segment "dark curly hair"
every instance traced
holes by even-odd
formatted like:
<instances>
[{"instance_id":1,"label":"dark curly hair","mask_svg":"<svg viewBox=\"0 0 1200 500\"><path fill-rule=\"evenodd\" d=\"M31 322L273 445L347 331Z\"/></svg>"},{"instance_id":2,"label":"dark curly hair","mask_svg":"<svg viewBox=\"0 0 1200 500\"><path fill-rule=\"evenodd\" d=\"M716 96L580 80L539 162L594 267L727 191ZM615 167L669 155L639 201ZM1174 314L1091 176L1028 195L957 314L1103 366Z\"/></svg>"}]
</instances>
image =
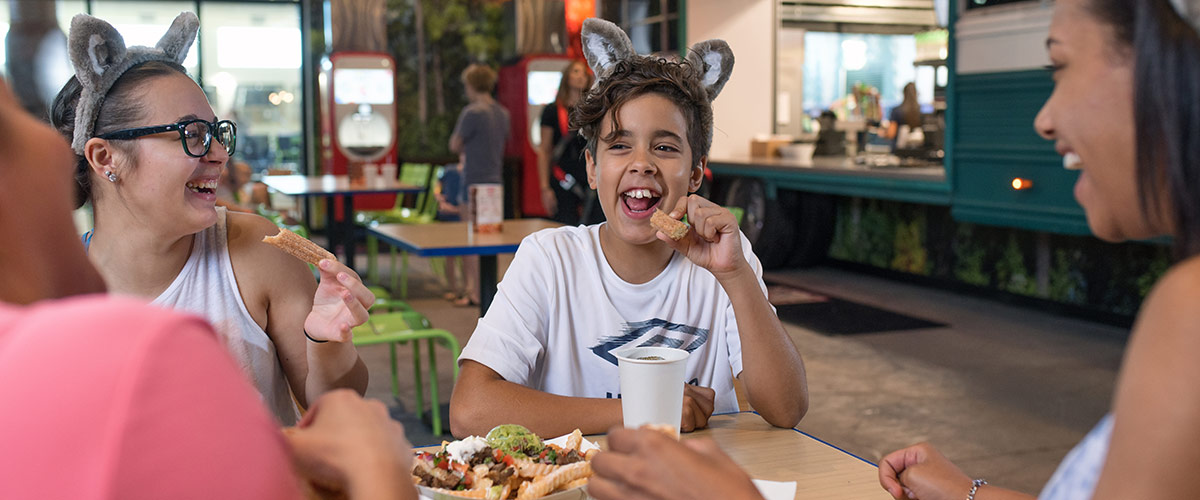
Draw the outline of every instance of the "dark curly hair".
<instances>
[{"instance_id":1,"label":"dark curly hair","mask_svg":"<svg viewBox=\"0 0 1200 500\"><path fill-rule=\"evenodd\" d=\"M645 56L618 62L610 75L600 80L596 86L586 93L570 114L570 128L577 129L586 140L587 150L595 157L597 145L600 140L610 141L616 139L616 131L621 129L617 114L623 105L633 99L647 93L655 93L666 97L677 105L688 124L687 139L692 152L692 166L698 165L701 157L707 154L711 145L713 122L713 113L707 90L702 84L698 71L685 61L678 62L659 57ZM605 116L610 116L614 127L607 135L600 137L600 127Z\"/></svg>"}]
</instances>

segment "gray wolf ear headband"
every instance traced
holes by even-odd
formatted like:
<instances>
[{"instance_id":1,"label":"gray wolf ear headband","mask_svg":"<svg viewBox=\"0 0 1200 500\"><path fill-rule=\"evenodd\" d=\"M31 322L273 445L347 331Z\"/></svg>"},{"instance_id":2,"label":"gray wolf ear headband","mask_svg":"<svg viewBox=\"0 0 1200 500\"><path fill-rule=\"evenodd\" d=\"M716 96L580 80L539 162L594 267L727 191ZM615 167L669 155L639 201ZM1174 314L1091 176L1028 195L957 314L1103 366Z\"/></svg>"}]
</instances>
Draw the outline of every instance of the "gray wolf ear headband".
<instances>
[{"instance_id":1,"label":"gray wolf ear headband","mask_svg":"<svg viewBox=\"0 0 1200 500\"><path fill-rule=\"evenodd\" d=\"M619 62L647 56L637 55L629 38L624 31L611 22L596 18L589 18L584 21L581 32L582 46L585 57L596 78L594 86L611 75ZM716 98L731 75L734 62L733 53L725 41L716 39L699 42L690 47L685 60L696 72L707 92L709 102Z\"/></svg>"},{"instance_id":2,"label":"gray wolf ear headband","mask_svg":"<svg viewBox=\"0 0 1200 500\"><path fill-rule=\"evenodd\" d=\"M154 47L136 46L127 48L120 33L106 21L84 14L78 14L72 18L68 40L69 55L82 90L75 114L75 126L72 148L77 154L83 154L83 145L91 138L99 110L107 94L119 77L133 66L149 61L160 61L182 64L197 35L199 24L197 16L190 12L183 12L176 17L165 34Z\"/></svg>"},{"instance_id":3,"label":"gray wolf ear headband","mask_svg":"<svg viewBox=\"0 0 1200 500\"><path fill-rule=\"evenodd\" d=\"M1196 31L1200 35L1200 0L1169 0L1172 6L1178 15Z\"/></svg>"}]
</instances>

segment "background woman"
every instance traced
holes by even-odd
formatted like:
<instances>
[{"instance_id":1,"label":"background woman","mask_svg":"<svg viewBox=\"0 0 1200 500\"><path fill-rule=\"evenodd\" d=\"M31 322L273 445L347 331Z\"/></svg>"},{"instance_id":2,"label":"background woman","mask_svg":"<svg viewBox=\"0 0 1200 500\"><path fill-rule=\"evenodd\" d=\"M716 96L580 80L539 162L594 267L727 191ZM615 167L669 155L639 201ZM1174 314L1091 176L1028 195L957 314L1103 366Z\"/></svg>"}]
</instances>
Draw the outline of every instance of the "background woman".
<instances>
[{"instance_id":1,"label":"background woman","mask_svg":"<svg viewBox=\"0 0 1200 500\"><path fill-rule=\"evenodd\" d=\"M578 132L568 129L569 110L578 103L582 93L592 86L593 78L584 60L573 60L563 71L557 96L554 102L544 107L540 121L542 139L538 151L538 170L540 191L543 205L553 219L567 225L600 223L603 217L594 195L586 184L586 167L583 155L585 142ZM584 219L585 212L589 220Z\"/></svg>"},{"instance_id":2,"label":"background woman","mask_svg":"<svg viewBox=\"0 0 1200 500\"><path fill-rule=\"evenodd\" d=\"M896 149L898 144L902 144L901 133L906 134L920 128L923 122L915 84L911 82L904 86L902 103L891 111L888 118L890 123L887 133L892 140L892 148Z\"/></svg>"}]
</instances>

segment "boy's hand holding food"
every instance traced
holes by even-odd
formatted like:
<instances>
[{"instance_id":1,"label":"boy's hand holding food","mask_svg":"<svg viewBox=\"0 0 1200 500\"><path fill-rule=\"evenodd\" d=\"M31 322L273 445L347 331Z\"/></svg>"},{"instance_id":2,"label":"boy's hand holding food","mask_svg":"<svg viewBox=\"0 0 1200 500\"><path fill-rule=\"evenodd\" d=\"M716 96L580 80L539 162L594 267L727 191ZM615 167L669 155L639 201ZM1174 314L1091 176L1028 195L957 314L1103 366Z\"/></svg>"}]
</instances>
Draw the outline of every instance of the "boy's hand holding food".
<instances>
[{"instance_id":1,"label":"boy's hand holding food","mask_svg":"<svg viewBox=\"0 0 1200 500\"><path fill-rule=\"evenodd\" d=\"M692 228L678 240L672 239L668 233L660 229L658 237L697 265L708 270L721 281L749 268L743 254L739 229L736 219L730 211L698 195L690 195L678 200L673 208L669 208L669 218L679 220L686 214Z\"/></svg>"}]
</instances>

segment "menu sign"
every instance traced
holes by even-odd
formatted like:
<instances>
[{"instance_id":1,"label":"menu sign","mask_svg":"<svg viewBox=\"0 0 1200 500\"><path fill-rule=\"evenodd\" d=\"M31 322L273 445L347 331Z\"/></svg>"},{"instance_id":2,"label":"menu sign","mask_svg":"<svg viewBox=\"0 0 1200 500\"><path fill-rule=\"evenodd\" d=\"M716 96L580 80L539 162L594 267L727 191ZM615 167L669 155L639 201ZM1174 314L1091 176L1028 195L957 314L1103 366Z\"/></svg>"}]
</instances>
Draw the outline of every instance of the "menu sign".
<instances>
[{"instance_id":1,"label":"menu sign","mask_svg":"<svg viewBox=\"0 0 1200 500\"><path fill-rule=\"evenodd\" d=\"M496 233L500 232L503 219L503 186L499 184L474 184L469 187L468 194L468 203L467 222L471 231L479 233Z\"/></svg>"}]
</instances>

